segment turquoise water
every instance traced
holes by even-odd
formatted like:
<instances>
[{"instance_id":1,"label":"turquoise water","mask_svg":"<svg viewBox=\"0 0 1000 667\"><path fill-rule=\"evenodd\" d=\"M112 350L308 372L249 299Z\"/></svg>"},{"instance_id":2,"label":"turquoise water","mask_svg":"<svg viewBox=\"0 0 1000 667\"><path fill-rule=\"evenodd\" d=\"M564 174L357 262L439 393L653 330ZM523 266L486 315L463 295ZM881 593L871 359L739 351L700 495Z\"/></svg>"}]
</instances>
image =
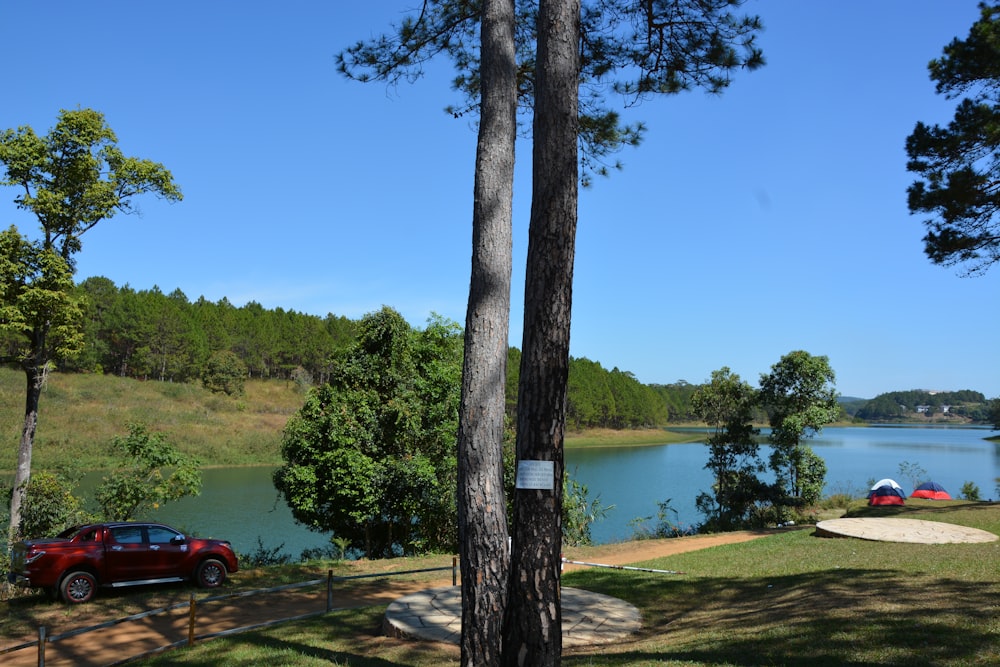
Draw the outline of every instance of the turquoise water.
<instances>
[{"instance_id":1,"label":"turquoise water","mask_svg":"<svg viewBox=\"0 0 1000 667\"><path fill-rule=\"evenodd\" d=\"M1000 475L1000 444L983 439L996 432L985 429L944 427L873 427L828 428L808 442L827 463L826 494L845 492L863 495L874 481L887 477L896 479L908 494L912 491L910 480L900 478L900 463L908 462L926 470L929 478L943 485L956 498L963 484L970 481L978 486L984 499L997 498L997 479ZM589 488L592 497L599 495L602 504L615 506L606 519L593 527L594 540L600 543L628 539L635 532L628 522L638 517L656 516L659 502L670 500L671 519L683 525L695 524L703 520L695 506L695 499L700 491L710 492L712 480L710 473L704 469L708 454L704 444L674 444L648 447L567 450L566 469ZM765 461L769 451L765 446L762 450Z\"/></svg>"},{"instance_id":2,"label":"turquoise water","mask_svg":"<svg viewBox=\"0 0 1000 667\"><path fill-rule=\"evenodd\" d=\"M956 497L965 481L977 483L984 498L997 497L995 478L1000 477L1000 445L983 439L993 432L983 429L871 427L867 428L828 428L810 442L814 449L828 464L826 493L847 492L863 494L871 482L887 476L896 479L909 494L910 480L900 478L899 465L905 461L919 466ZM640 517L656 517L658 502L669 500L676 513L670 518L688 526L702 520L694 507L697 493L710 490L711 476L704 468L708 451L703 444L674 444L657 446L567 450L566 470L589 487L591 497L598 496L605 505L615 505L605 520L593 526L594 540L600 543L625 540L635 532L628 522ZM258 538L268 550L283 544L282 551L297 558L303 549L328 546L329 538L295 524L290 511L271 486L271 467L210 468L203 472L203 492L198 498L187 498L159 509L149 518L162 521L187 532L231 540L239 553L255 552Z\"/></svg>"}]
</instances>

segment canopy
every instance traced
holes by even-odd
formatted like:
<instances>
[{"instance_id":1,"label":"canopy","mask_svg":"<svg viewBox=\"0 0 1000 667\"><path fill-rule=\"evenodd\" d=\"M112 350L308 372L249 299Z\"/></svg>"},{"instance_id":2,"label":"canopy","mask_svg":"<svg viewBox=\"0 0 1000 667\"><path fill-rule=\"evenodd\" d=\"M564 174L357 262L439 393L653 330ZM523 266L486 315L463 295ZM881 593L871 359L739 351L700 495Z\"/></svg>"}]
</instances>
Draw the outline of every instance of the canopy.
<instances>
[{"instance_id":1,"label":"canopy","mask_svg":"<svg viewBox=\"0 0 1000 667\"><path fill-rule=\"evenodd\" d=\"M919 485L910 496L912 498L920 498L938 500L951 500L952 498L942 486L934 482L926 482Z\"/></svg>"}]
</instances>

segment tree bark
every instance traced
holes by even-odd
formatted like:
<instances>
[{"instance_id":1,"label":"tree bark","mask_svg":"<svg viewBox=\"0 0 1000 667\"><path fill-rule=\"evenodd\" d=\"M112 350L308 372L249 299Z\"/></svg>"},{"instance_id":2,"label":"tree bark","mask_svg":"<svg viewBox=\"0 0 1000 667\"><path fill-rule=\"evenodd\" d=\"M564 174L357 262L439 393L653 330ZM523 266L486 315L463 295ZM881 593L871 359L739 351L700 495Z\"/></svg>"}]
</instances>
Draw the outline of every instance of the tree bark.
<instances>
[{"instance_id":1,"label":"tree bark","mask_svg":"<svg viewBox=\"0 0 1000 667\"><path fill-rule=\"evenodd\" d=\"M458 498L462 596L461 664L470 667L487 667L500 665L501 635L509 565L506 507L503 485L503 445L512 255L512 210L517 98L514 44L514 0L484 0L482 10L481 110L475 172L471 279L465 327L464 352L458 445Z\"/></svg>"},{"instance_id":2,"label":"tree bark","mask_svg":"<svg viewBox=\"0 0 1000 667\"><path fill-rule=\"evenodd\" d=\"M24 367L26 378L26 394L24 416L10 506L10 520L8 530L8 539L12 541L19 538L21 518L26 486L30 480L33 446L38 419L40 396L45 380L45 365L40 366L34 363L26 363Z\"/></svg>"},{"instance_id":3,"label":"tree bark","mask_svg":"<svg viewBox=\"0 0 1000 667\"><path fill-rule=\"evenodd\" d=\"M515 491L511 567L503 635L503 665L522 667L556 665L561 663L561 597L560 590L563 457L578 188L578 113L580 0L542 0L539 4L537 61L533 136L533 184L525 292L525 306L518 408L517 454L519 467L522 461L553 461L554 477L551 490L519 489Z\"/></svg>"}]
</instances>

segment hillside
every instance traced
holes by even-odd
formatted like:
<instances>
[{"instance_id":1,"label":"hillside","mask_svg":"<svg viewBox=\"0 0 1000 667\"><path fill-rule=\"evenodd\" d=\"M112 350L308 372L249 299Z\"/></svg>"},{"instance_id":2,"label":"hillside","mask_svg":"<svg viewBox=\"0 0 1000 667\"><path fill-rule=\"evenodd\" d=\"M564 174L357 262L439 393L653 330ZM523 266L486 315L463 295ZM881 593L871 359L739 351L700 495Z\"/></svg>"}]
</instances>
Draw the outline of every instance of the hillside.
<instances>
[{"instance_id":1,"label":"hillside","mask_svg":"<svg viewBox=\"0 0 1000 667\"><path fill-rule=\"evenodd\" d=\"M103 375L52 373L42 394L33 463L35 468L55 468L71 465L92 468L103 467L108 446L113 438L127 433L127 424L134 422L144 423L151 431L163 432L182 451L196 455L207 465L232 465L280 462L281 432L289 416L302 405L303 396L293 381L247 381L245 397L237 399L209 392L198 384L145 381ZM6 445L0 448L0 470L13 470L22 426L24 405L24 373L8 368L0 368L0 436Z\"/></svg>"}]
</instances>

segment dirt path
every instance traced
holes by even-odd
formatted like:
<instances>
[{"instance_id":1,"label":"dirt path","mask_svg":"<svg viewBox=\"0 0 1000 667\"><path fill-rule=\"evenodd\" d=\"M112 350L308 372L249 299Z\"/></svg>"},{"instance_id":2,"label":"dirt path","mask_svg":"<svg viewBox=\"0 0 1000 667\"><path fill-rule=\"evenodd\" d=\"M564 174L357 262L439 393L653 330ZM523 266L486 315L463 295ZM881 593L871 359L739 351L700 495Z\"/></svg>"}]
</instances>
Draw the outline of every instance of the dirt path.
<instances>
[{"instance_id":1,"label":"dirt path","mask_svg":"<svg viewBox=\"0 0 1000 667\"><path fill-rule=\"evenodd\" d=\"M100 667L186 640L188 635L189 609L180 610L62 639L46 645L45 664L52 666ZM196 635L201 636L326 611L326 591L314 587L303 591L292 590L201 605L197 610ZM593 547L566 549L566 559L613 565L623 565L715 546L752 540L769 534L748 531L664 540L651 540ZM377 580L351 584L349 588L334 591L333 607L337 609L386 604L397 598L426 588L451 584L450 578L417 582L398 579ZM32 647L0 656L4 667L30 667L38 664L37 648ZM72 615L68 614L62 627L48 629L50 636L67 633L83 624L73 624ZM566 565L567 571L583 566Z\"/></svg>"}]
</instances>

